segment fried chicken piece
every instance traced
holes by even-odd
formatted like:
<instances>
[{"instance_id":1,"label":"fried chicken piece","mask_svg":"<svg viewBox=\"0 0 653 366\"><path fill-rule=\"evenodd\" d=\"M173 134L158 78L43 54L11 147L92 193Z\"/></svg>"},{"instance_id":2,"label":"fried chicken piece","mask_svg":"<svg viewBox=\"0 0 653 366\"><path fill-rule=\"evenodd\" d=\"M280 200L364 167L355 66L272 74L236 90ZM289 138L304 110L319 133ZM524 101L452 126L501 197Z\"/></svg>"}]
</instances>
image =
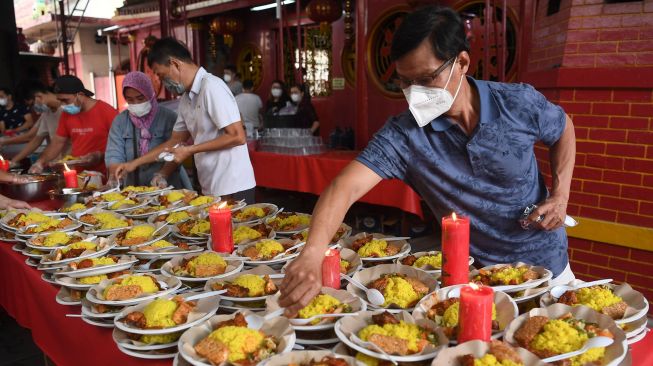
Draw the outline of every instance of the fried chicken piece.
<instances>
[{"instance_id":1,"label":"fried chicken piece","mask_svg":"<svg viewBox=\"0 0 653 366\"><path fill-rule=\"evenodd\" d=\"M131 299L143 293L141 286L135 285L125 285L121 286L114 286L110 287L105 298L110 301Z\"/></svg>"},{"instance_id":2,"label":"fried chicken piece","mask_svg":"<svg viewBox=\"0 0 653 366\"><path fill-rule=\"evenodd\" d=\"M308 365L309 366L349 366L349 364L344 360L340 358L330 356L326 356L319 361L312 360Z\"/></svg>"},{"instance_id":3,"label":"fried chicken piece","mask_svg":"<svg viewBox=\"0 0 653 366\"><path fill-rule=\"evenodd\" d=\"M218 324L215 329L217 330L218 329L226 326L247 327L247 322L243 314L241 313L237 313L233 319L229 320L219 323Z\"/></svg>"},{"instance_id":4,"label":"fried chicken piece","mask_svg":"<svg viewBox=\"0 0 653 366\"><path fill-rule=\"evenodd\" d=\"M627 305L624 301L621 301L621 302L602 308L601 313L605 314L609 316L613 319L622 319L628 306Z\"/></svg>"},{"instance_id":5,"label":"fried chicken piece","mask_svg":"<svg viewBox=\"0 0 653 366\"><path fill-rule=\"evenodd\" d=\"M186 323L188 319L188 315L198 304L194 301L190 301L186 302L182 297L176 296L171 300L176 302L178 306L172 316L172 320L178 325Z\"/></svg>"},{"instance_id":6,"label":"fried chicken piece","mask_svg":"<svg viewBox=\"0 0 653 366\"><path fill-rule=\"evenodd\" d=\"M140 328L141 329L145 329L147 325L146 320L144 313L140 312L130 312L125 318L125 323L134 327Z\"/></svg>"},{"instance_id":7,"label":"fried chicken piece","mask_svg":"<svg viewBox=\"0 0 653 366\"><path fill-rule=\"evenodd\" d=\"M81 269L93 267L93 261L90 259L85 259L77 263L77 268L75 269Z\"/></svg>"},{"instance_id":8,"label":"fried chicken piece","mask_svg":"<svg viewBox=\"0 0 653 366\"><path fill-rule=\"evenodd\" d=\"M123 239L119 241L118 240L120 246L128 246L137 245L143 243L144 243L150 239L149 237L137 237L139 238Z\"/></svg>"},{"instance_id":9,"label":"fried chicken piece","mask_svg":"<svg viewBox=\"0 0 653 366\"><path fill-rule=\"evenodd\" d=\"M362 247L373 239L373 236L371 235L367 235L362 238L355 240L352 244L352 249L357 252Z\"/></svg>"},{"instance_id":10,"label":"fried chicken piece","mask_svg":"<svg viewBox=\"0 0 653 366\"><path fill-rule=\"evenodd\" d=\"M373 334L369 337L369 341L375 344L389 354L406 355L408 354L408 342L405 340L400 338L381 335L379 334Z\"/></svg>"},{"instance_id":11,"label":"fried chicken piece","mask_svg":"<svg viewBox=\"0 0 653 366\"><path fill-rule=\"evenodd\" d=\"M417 259L417 257L413 255L409 255L401 260L401 263L404 265L413 266Z\"/></svg>"},{"instance_id":12,"label":"fried chicken piece","mask_svg":"<svg viewBox=\"0 0 653 366\"><path fill-rule=\"evenodd\" d=\"M122 270L124 271L120 271L107 274L107 278L110 279L116 278L122 275L131 273L130 270Z\"/></svg>"},{"instance_id":13,"label":"fried chicken piece","mask_svg":"<svg viewBox=\"0 0 653 366\"><path fill-rule=\"evenodd\" d=\"M401 250L401 246L396 245L392 244L388 244L385 251L387 256L392 256L397 254Z\"/></svg>"},{"instance_id":14,"label":"fried chicken piece","mask_svg":"<svg viewBox=\"0 0 653 366\"><path fill-rule=\"evenodd\" d=\"M424 283L417 279L412 277L405 277L404 279L412 286L415 292L425 294L429 292L429 288Z\"/></svg>"},{"instance_id":15,"label":"fried chicken piece","mask_svg":"<svg viewBox=\"0 0 653 366\"><path fill-rule=\"evenodd\" d=\"M222 265L210 264L212 265L196 265L195 270L195 276L198 277L208 277L217 275L221 274L225 272L226 267Z\"/></svg>"},{"instance_id":16,"label":"fried chicken piece","mask_svg":"<svg viewBox=\"0 0 653 366\"><path fill-rule=\"evenodd\" d=\"M367 287L376 289L382 293L384 293L384 291L388 283L389 279L386 277L381 277L369 283Z\"/></svg>"},{"instance_id":17,"label":"fried chicken piece","mask_svg":"<svg viewBox=\"0 0 653 366\"><path fill-rule=\"evenodd\" d=\"M560 303L572 306L578 303L578 300L575 292L573 291L567 291L558 299L558 303Z\"/></svg>"},{"instance_id":18,"label":"fried chicken piece","mask_svg":"<svg viewBox=\"0 0 653 366\"><path fill-rule=\"evenodd\" d=\"M539 279L539 274L531 269L528 269L522 276L524 281L533 280Z\"/></svg>"},{"instance_id":19,"label":"fried chicken piece","mask_svg":"<svg viewBox=\"0 0 653 366\"><path fill-rule=\"evenodd\" d=\"M432 306L431 310L435 310L435 315L442 316L443 316L445 311L452 305L459 302L459 298L451 298L438 302Z\"/></svg>"},{"instance_id":20,"label":"fried chicken piece","mask_svg":"<svg viewBox=\"0 0 653 366\"><path fill-rule=\"evenodd\" d=\"M188 250L190 249L190 245L188 243L182 242L180 242L176 244L176 246L183 250Z\"/></svg>"},{"instance_id":21,"label":"fried chicken piece","mask_svg":"<svg viewBox=\"0 0 653 366\"><path fill-rule=\"evenodd\" d=\"M572 364L571 359L566 359L551 363L556 366L571 366Z\"/></svg>"},{"instance_id":22,"label":"fried chicken piece","mask_svg":"<svg viewBox=\"0 0 653 366\"><path fill-rule=\"evenodd\" d=\"M264 278L265 282L264 293L267 295L275 294L278 290L278 289L275 283L270 279L269 275L265 275Z\"/></svg>"},{"instance_id":23,"label":"fried chicken piece","mask_svg":"<svg viewBox=\"0 0 653 366\"><path fill-rule=\"evenodd\" d=\"M471 354L468 354L460 356L458 358L460 365L461 366L474 366L475 357Z\"/></svg>"},{"instance_id":24,"label":"fried chicken piece","mask_svg":"<svg viewBox=\"0 0 653 366\"><path fill-rule=\"evenodd\" d=\"M514 338L521 347L528 348L531 342L536 335L541 331L544 326L549 320L549 318L544 316L535 316L527 319L515 333Z\"/></svg>"},{"instance_id":25,"label":"fried chicken piece","mask_svg":"<svg viewBox=\"0 0 653 366\"><path fill-rule=\"evenodd\" d=\"M77 301L81 300L82 296L82 291L80 290L70 289L70 296L72 300Z\"/></svg>"},{"instance_id":26,"label":"fried chicken piece","mask_svg":"<svg viewBox=\"0 0 653 366\"><path fill-rule=\"evenodd\" d=\"M99 222L99 220L91 214L85 214L80 217L79 220L87 224L93 225L97 225Z\"/></svg>"},{"instance_id":27,"label":"fried chicken piece","mask_svg":"<svg viewBox=\"0 0 653 366\"><path fill-rule=\"evenodd\" d=\"M523 362L515 349L506 343L496 340L492 340L490 344L489 352L495 356L500 363L504 360L510 360L518 364L522 364Z\"/></svg>"},{"instance_id":28,"label":"fried chicken piece","mask_svg":"<svg viewBox=\"0 0 653 366\"><path fill-rule=\"evenodd\" d=\"M249 293L249 289L238 285L228 284L224 287L226 287L227 291L226 295L228 296L241 298L244 297L248 297Z\"/></svg>"},{"instance_id":29,"label":"fried chicken piece","mask_svg":"<svg viewBox=\"0 0 653 366\"><path fill-rule=\"evenodd\" d=\"M395 317L395 316L387 311L382 313L378 314L372 316L372 320L376 325L383 326L386 324L399 324L399 322Z\"/></svg>"},{"instance_id":30,"label":"fried chicken piece","mask_svg":"<svg viewBox=\"0 0 653 366\"><path fill-rule=\"evenodd\" d=\"M194 350L198 353L197 354L209 360L212 365L218 365L226 361L228 357L229 353L228 347L224 344L218 341L211 338L207 337L194 346Z\"/></svg>"},{"instance_id":31,"label":"fried chicken piece","mask_svg":"<svg viewBox=\"0 0 653 366\"><path fill-rule=\"evenodd\" d=\"M250 258L254 260L258 259L260 254L259 253L255 246L251 246L242 251L243 256L249 257Z\"/></svg>"}]
</instances>

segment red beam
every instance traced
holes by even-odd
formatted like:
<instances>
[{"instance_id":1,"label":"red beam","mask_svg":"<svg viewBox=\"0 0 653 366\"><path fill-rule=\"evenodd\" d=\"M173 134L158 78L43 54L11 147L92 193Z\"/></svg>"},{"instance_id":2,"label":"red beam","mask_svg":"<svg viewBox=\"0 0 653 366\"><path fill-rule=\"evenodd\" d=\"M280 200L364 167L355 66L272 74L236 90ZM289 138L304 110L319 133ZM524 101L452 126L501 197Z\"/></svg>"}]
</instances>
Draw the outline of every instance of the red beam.
<instances>
[{"instance_id":1,"label":"red beam","mask_svg":"<svg viewBox=\"0 0 653 366\"><path fill-rule=\"evenodd\" d=\"M367 30L368 0L358 0L356 3L356 93L356 104L355 108L356 114L355 129L356 149L360 150L366 146L369 140L368 133L368 89L366 57Z\"/></svg>"}]
</instances>

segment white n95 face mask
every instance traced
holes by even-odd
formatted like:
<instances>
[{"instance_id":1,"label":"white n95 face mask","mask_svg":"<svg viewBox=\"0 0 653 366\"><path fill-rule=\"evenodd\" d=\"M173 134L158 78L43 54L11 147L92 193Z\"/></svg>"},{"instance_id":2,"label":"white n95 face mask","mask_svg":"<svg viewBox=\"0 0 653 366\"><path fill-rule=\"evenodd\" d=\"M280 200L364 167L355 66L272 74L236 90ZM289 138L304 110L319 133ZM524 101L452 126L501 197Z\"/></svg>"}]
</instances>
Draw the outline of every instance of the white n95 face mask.
<instances>
[{"instance_id":1,"label":"white n95 face mask","mask_svg":"<svg viewBox=\"0 0 653 366\"><path fill-rule=\"evenodd\" d=\"M128 104L128 109L131 114L137 117L142 117L148 114L151 110L151 105L150 101L145 101L147 102L136 104Z\"/></svg>"},{"instance_id":2,"label":"white n95 face mask","mask_svg":"<svg viewBox=\"0 0 653 366\"><path fill-rule=\"evenodd\" d=\"M408 103L410 112L414 117L419 127L423 127L450 109L461 88L463 75L462 75L454 97L446 89L451 79L453 72L453 67L457 64L455 59L448 78L444 88L428 87L417 85L413 85L402 90Z\"/></svg>"}]
</instances>

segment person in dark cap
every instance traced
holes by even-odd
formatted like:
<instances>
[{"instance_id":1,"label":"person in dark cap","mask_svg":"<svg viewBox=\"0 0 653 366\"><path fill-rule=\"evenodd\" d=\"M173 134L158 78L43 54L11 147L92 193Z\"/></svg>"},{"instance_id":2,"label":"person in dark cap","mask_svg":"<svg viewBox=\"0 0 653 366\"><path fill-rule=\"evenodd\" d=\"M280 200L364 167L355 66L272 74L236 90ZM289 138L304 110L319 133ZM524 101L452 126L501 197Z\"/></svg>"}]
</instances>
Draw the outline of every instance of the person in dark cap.
<instances>
[{"instance_id":1,"label":"person in dark cap","mask_svg":"<svg viewBox=\"0 0 653 366\"><path fill-rule=\"evenodd\" d=\"M71 75L65 75L55 80L54 91L61 104L63 112L60 118L56 135L43 153L30 169L30 173L40 173L49 162L59 156L66 146L66 142L70 141L72 147L71 154L75 157L86 161L85 167L89 170L98 171L104 173L106 169L103 158L112 121L118 113L112 106L100 100L92 99L93 93L86 89L80 79Z\"/></svg>"}]
</instances>

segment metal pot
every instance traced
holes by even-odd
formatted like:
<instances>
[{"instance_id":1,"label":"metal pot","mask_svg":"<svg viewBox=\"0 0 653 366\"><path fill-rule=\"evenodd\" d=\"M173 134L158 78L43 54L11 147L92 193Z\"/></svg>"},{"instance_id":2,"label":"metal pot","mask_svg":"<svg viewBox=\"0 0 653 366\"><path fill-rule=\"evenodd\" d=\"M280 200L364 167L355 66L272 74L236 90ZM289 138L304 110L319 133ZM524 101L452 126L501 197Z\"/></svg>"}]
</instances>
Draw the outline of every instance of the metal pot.
<instances>
[{"instance_id":1,"label":"metal pot","mask_svg":"<svg viewBox=\"0 0 653 366\"><path fill-rule=\"evenodd\" d=\"M76 203L85 203L84 199L92 194L94 192L87 190L82 190L78 188L56 188L58 189L53 189L48 192L51 199L63 201L65 207Z\"/></svg>"},{"instance_id":2,"label":"metal pot","mask_svg":"<svg viewBox=\"0 0 653 366\"><path fill-rule=\"evenodd\" d=\"M58 174L37 174L33 175L22 175L30 180L24 183L10 183L4 182L0 183L0 194L1 194L10 198L29 202L45 200L49 198L48 191L54 189L63 185L63 178Z\"/></svg>"}]
</instances>

